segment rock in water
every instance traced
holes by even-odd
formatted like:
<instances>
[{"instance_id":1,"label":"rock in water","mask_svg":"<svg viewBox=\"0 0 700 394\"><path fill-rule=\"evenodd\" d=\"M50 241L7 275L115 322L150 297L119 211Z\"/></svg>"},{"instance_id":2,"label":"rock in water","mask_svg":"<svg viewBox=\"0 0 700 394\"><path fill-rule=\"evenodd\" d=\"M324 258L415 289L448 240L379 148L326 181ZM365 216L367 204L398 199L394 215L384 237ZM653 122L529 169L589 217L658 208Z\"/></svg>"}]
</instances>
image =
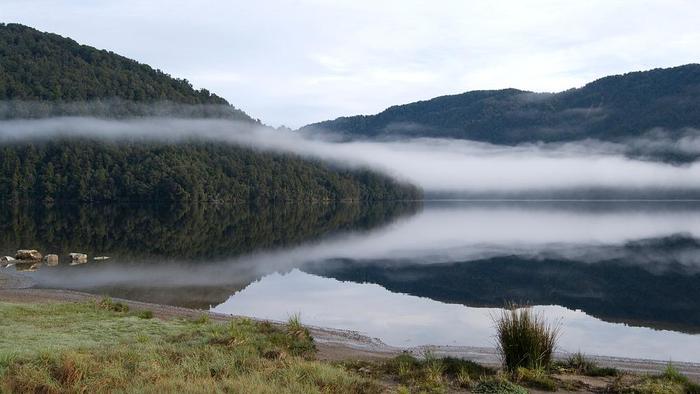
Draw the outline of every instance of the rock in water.
<instances>
[{"instance_id":1,"label":"rock in water","mask_svg":"<svg viewBox=\"0 0 700 394\"><path fill-rule=\"evenodd\" d=\"M0 267L5 267L9 265L14 263L16 261L15 258L14 258L10 256L0 256Z\"/></svg>"},{"instance_id":2,"label":"rock in water","mask_svg":"<svg viewBox=\"0 0 700 394\"><path fill-rule=\"evenodd\" d=\"M71 265L85 264L88 260L88 256L86 254L78 253L70 253L69 255L71 259Z\"/></svg>"},{"instance_id":3,"label":"rock in water","mask_svg":"<svg viewBox=\"0 0 700 394\"><path fill-rule=\"evenodd\" d=\"M59 259L58 255L54 254L47 254L44 258L44 263L48 266L55 266L59 264Z\"/></svg>"},{"instance_id":4,"label":"rock in water","mask_svg":"<svg viewBox=\"0 0 700 394\"><path fill-rule=\"evenodd\" d=\"M104 261L110 259L110 257L106 256L96 256L98 257L94 257L93 260L98 261Z\"/></svg>"},{"instance_id":5,"label":"rock in water","mask_svg":"<svg viewBox=\"0 0 700 394\"><path fill-rule=\"evenodd\" d=\"M15 267L17 271L22 272L35 272L39 269L42 264L41 262L36 262L29 260L22 260L18 262L17 262Z\"/></svg>"},{"instance_id":6,"label":"rock in water","mask_svg":"<svg viewBox=\"0 0 700 394\"><path fill-rule=\"evenodd\" d=\"M21 260L30 260L34 261L43 259L42 258L42 254L40 253L36 250L17 250L16 255L16 259Z\"/></svg>"}]
</instances>

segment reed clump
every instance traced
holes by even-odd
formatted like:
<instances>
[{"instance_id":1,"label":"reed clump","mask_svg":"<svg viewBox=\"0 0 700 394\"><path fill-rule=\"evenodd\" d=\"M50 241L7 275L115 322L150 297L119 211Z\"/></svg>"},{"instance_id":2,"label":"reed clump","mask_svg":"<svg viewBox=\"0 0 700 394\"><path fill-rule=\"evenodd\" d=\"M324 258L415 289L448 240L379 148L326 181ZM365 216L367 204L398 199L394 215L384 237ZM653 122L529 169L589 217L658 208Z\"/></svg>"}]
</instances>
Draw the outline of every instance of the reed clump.
<instances>
[{"instance_id":1,"label":"reed clump","mask_svg":"<svg viewBox=\"0 0 700 394\"><path fill-rule=\"evenodd\" d=\"M495 325L497 333L497 347L505 369L510 372L516 372L519 368L536 369L546 369L551 365L553 356L559 336L559 325L548 323L542 315L537 313L530 307L520 308L511 304L507 309L503 310L495 319Z\"/></svg>"}]
</instances>

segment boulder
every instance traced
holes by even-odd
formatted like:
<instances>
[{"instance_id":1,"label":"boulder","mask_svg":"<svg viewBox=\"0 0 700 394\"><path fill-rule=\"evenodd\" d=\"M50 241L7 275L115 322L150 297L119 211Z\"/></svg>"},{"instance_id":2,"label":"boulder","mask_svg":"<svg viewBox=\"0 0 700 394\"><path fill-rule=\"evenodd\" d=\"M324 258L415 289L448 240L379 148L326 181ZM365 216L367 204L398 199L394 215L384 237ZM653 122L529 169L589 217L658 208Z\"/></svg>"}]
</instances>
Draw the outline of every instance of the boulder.
<instances>
[{"instance_id":1,"label":"boulder","mask_svg":"<svg viewBox=\"0 0 700 394\"><path fill-rule=\"evenodd\" d=\"M59 264L59 259L58 255L54 254L47 254L44 258L44 263L48 266L55 266Z\"/></svg>"},{"instance_id":2,"label":"boulder","mask_svg":"<svg viewBox=\"0 0 700 394\"><path fill-rule=\"evenodd\" d=\"M36 250L17 250L15 258L19 260L23 260L36 261L41 260L43 255Z\"/></svg>"},{"instance_id":3,"label":"boulder","mask_svg":"<svg viewBox=\"0 0 700 394\"><path fill-rule=\"evenodd\" d=\"M0 256L0 267L5 267L9 265L14 263L16 261L15 258L14 258L10 256Z\"/></svg>"},{"instance_id":4,"label":"boulder","mask_svg":"<svg viewBox=\"0 0 700 394\"><path fill-rule=\"evenodd\" d=\"M69 254L71 261L70 265L74 265L83 264L87 263L88 259L88 258L87 254L79 253L71 253Z\"/></svg>"}]
</instances>

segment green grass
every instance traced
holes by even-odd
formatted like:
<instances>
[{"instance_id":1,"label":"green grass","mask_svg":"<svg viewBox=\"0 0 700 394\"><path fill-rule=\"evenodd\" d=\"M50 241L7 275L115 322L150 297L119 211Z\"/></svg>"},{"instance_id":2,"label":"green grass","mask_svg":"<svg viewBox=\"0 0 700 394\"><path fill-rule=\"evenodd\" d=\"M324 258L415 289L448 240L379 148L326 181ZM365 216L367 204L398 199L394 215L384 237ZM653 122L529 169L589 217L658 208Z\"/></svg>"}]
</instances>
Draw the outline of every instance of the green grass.
<instances>
[{"instance_id":1,"label":"green grass","mask_svg":"<svg viewBox=\"0 0 700 394\"><path fill-rule=\"evenodd\" d=\"M525 388L509 381L502 377L497 376L483 379L478 382L472 391L473 393L494 394L526 394L529 392Z\"/></svg>"},{"instance_id":2,"label":"green grass","mask_svg":"<svg viewBox=\"0 0 700 394\"><path fill-rule=\"evenodd\" d=\"M522 367L517 369L513 375L515 381L524 385L525 386L546 391L557 391L557 384L550 376L547 370L541 369L527 369Z\"/></svg>"},{"instance_id":3,"label":"green grass","mask_svg":"<svg viewBox=\"0 0 700 394\"><path fill-rule=\"evenodd\" d=\"M645 376L635 382L619 387L614 387L611 391L623 393L638 394L693 394L700 393L700 385L690 381L687 377L682 375L670 362L662 374Z\"/></svg>"},{"instance_id":4,"label":"green grass","mask_svg":"<svg viewBox=\"0 0 700 394\"><path fill-rule=\"evenodd\" d=\"M106 309L95 303L16 304L0 303L0 358L10 355L21 356L36 355L42 352L51 353L81 347L87 348L105 345L113 345L133 339L137 334L153 338L168 336L186 329L190 325L182 321L170 321L166 323L156 320L146 320L120 312L116 312Z\"/></svg>"},{"instance_id":5,"label":"green grass","mask_svg":"<svg viewBox=\"0 0 700 394\"><path fill-rule=\"evenodd\" d=\"M620 371L615 368L609 367L601 367L580 352L578 352L568 357L565 362L558 362L556 365L560 370L573 372L582 375L594 377L612 377L620 375Z\"/></svg>"},{"instance_id":6,"label":"green grass","mask_svg":"<svg viewBox=\"0 0 700 394\"><path fill-rule=\"evenodd\" d=\"M559 333L559 327L546 322L543 316L534 312L531 308L518 308L513 305L502 312L495 320L497 336L497 346L505 369L514 373L518 368L537 369L549 368Z\"/></svg>"},{"instance_id":7,"label":"green grass","mask_svg":"<svg viewBox=\"0 0 700 394\"><path fill-rule=\"evenodd\" d=\"M0 303L0 385L0 392L103 392L108 390L119 392L232 392L289 393L340 392L375 393L382 389L378 384L340 367L313 361L315 350L312 340L301 324L284 327L237 318L226 324L203 321L145 319L125 312L122 308L111 308L109 302L72 304L18 304Z\"/></svg>"},{"instance_id":8,"label":"green grass","mask_svg":"<svg viewBox=\"0 0 700 394\"><path fill-rule=\"evenodd\" d=\"M700 393L700 388L670 364L662 374L650 376L623 375L616 370L601 368L579 353L551 368L518 368L499 372L470 361L454 358L439 358L428 351L419 358L407 353L382 361L348 361L336 363L324 363L315 360L317 350L309 331L302 325L298 315L291 317L285 326L239 318L225 323L212 322L206 315L195 319L159 320L148 310L131 311L106 298L98 303L22 304L0 303L0 392L40 392L44 393L81 392L195 392L306 393L377 393L387 391L413 393L442 393L468 390L477 393L526 393L527 388L552 391L568 387L552 376L552 372L597 376L616 376L607 392L649 394Z\"/></svg>"},{"instance_id":9,"label":"green grass","mask_svg":"<svg viewBox=\"0 0 700 394\"><path fill-rule=\"evenodd\" d=\"M347 361L339 364L347 369L375 379L391 380L398 384L397 391L439 393L447 391L469 389L479 380L496 375L496 371L471 361L449 357L443 358L438 358L428 351L419 359L408 353L404 353L396 357L383 361Z\"/></svg>"}]
</instances>

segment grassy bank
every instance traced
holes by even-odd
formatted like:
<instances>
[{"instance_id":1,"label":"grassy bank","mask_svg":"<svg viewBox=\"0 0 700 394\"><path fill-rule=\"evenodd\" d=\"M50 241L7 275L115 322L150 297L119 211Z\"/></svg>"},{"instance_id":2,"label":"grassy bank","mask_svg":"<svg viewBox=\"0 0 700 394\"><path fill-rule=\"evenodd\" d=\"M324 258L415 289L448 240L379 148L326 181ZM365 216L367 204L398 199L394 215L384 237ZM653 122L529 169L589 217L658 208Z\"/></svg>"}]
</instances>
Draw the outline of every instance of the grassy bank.
<instances>
[{"instance_id":1,"label":"grassy bank","mask_svg":"<svg viewBox=\"0 0 700 394\"><path fill-rule=\"evenodd\" d=\"M492 369L469 361L451 358L438 358L428 353L418 358L405 354L390 359L370 361L347 360L333 363L317 361L314 341L297 318L291 318L285 326L237 318L224 323L210 321L205 314L199 318L157 320L149 310L129 310L127 305L106 300L76 303L0 303L0 392L78 393L84 392L201 392L292 393L378 393L383 392L416 393L472 392L477 393L525 393L529 390L636 393L699 393L698 387L670 366L663 374L652 376L629 375L611 368L601 368L578 354L564 362L540 363L536 368Z\"/></svg>"},{"instance_id":2,"label":"grassy bank","mask_svg":"<svg viewBox=\"0 0 700 394\"><path fill-rule=\"evenodd\" d=\"M127 312L120 304L102 302L71 304L16 304L0 303L0 386L4 392L43 392L47 393L120 391L127 392L247 392L274 393L355 392L381 392L377 384L339 367L313 361L315 347L307 331L295 323L283 327L239 318L225 324L210 322L205 318L192 321L151 319L146 311Z\"/></svg>"}]
</instances>

